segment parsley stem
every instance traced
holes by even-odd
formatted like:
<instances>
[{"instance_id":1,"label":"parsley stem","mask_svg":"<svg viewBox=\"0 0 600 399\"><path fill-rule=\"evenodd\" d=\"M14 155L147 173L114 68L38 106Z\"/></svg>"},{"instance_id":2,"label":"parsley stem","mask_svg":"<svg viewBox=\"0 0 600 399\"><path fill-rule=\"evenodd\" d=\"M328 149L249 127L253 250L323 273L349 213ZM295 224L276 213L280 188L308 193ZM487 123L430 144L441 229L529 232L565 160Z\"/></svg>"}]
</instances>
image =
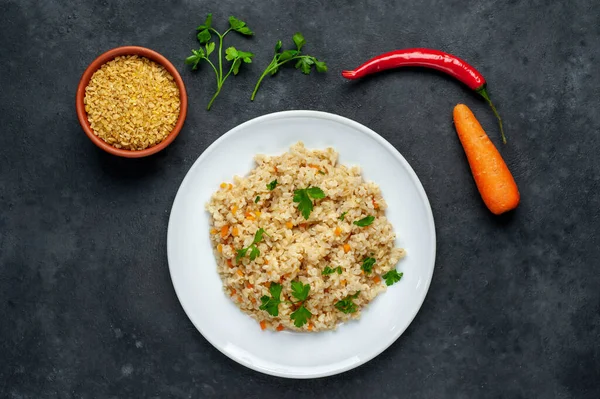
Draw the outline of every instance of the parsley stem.
<instances>
[{"instance_id":1,"label":"parsley stem","mask_svg":"<svg viewBox=\"0 0 600 399\"><path fill-rule=\"evenodd\" d=\"M273 57L273 59L269 65L265 70L257 82L251 97L251 101L254 100L259 87L262 81L271 71L271 70L276 69L288 62L294 60L299 59L304 57L304 55L298 55L281 62L277 62L278 57L279 53Z\"/></svg>"},{"instance_id":2,"label":"parsley stem","mask_svg":"<svg viewBox=\"0 0 600 399\"><path fill-rule=\"evenodd\" d=\"M207 107L207 110L211 110L210 109L217 96L220 94L221 86L222 85L218 84L217 90L211 99Z\"/></svg>"}]
</instances>

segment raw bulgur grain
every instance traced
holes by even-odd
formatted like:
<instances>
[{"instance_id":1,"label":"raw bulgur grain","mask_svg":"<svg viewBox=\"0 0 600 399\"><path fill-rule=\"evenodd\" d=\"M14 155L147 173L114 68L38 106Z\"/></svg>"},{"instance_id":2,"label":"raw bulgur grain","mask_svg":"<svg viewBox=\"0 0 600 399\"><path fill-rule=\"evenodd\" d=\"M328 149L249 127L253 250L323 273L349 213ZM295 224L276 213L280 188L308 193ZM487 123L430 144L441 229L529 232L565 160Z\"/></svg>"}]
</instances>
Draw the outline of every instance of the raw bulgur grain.
<instances>
[{"instance_id":1,"label":"raw bulgur grain","mask_svg":"<svg viewBox=\"0 0 600 399\"><path fill-rule=\"evenodd\" d=\"M133 55L117 57L106 63L93 74L85 90L84 105L92 131L103 140L114 147L129 150L142 150L158 144L164 140L174 128L178 119L180 110L180 93L172 75L162 66L146 58Z\"/></svg>"}]
</instances>

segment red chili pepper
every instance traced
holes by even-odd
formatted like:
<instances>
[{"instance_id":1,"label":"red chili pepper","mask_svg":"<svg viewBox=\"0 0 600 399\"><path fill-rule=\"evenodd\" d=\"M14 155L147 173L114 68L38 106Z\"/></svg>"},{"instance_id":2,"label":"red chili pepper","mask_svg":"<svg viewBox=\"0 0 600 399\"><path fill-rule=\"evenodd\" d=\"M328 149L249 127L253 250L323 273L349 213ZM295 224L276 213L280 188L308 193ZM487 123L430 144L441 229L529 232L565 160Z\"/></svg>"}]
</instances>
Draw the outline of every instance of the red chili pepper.
<instances>
[{"instance_id":1,"label":"red chili pepper","mask_svg":"<svg viewBox=\"0 0 600 399\"><path fill-rule=\"evenodd\" d=\"M463 60L453 55L437 50L422 48L407 49L392 51L373 58L363 64L354 70L350 71L343 71L342 76L348 79L357 79L381 71L394 68L410 66L417 66L431 68L445 73L453 77L462 82L482 96L490 106L498 121L503 142L506 143L506 139L504 133L501 119L487 92L486 85L486 81L480 72Z\"/></svg>"}]
</instances>

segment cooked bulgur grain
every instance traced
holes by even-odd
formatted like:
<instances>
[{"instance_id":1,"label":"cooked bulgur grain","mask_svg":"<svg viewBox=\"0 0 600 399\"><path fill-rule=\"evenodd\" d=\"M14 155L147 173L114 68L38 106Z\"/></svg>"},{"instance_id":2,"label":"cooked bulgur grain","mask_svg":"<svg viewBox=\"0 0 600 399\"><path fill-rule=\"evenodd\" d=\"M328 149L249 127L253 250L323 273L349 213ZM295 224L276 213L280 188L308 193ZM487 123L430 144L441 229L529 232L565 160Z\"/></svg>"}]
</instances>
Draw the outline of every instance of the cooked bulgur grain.
<instances>
[{"instance_id":1,"label":"cooked bulgur grain","mask_svg":"<svg viewBox=\"0 0 600 399\"><path fill-rule=\"evenodd\" d=\"M93 133L114 147L130 150L142 150L158 144L164 140L174 128L178 119L180 110L180 93L172 75L162 66L146 58L134 55L118 57L106 63L93 74L85 91L84 104Z\"/></svg>"},{"instance_id":2,"label":"cooked bulgur grain","mask_svg":"<svg viewBox=\"0 0 600 399\"><path fill-rule=\"evenodd\" d=\"M211 231L236 229L236 234L210 235L225 293L239 293L235 302L242 310L258 321L263 329L279 330L283 328L311 332L335 329L338 323L359 317L361 309L387 288L379 276L391 271L405 254L404 249L395 247L395 232L385 215L386 203L377 184L363 181L359 167L347 167L337 163L338 154L331 148L311 151L298 142L288 152L278 156L256 155L257 166L245 177L235 177L233 187L226 183L212 197L206 208L211 216ZM309 297L302 303L312 314L309 322L297 328L290 316L301 304L293 303L292 280L310 285ZM327 196L315 202L308 221L301 215L294 200L294 190L318 186ZM271 296L269 288L274 284L281 284L282 292L277 317L260 308L263 296ZM238 256L237 251L252 245L260 228L264 230L264 234L256 246L259 251L258 257ZM356 296L348 307L357 311L342 312L338 303L350 296ZM373 223L363 228L352 223L370 215L375 217ZM366 273L361 267L370 256L376 261ZM278 185L270 191L269 183L277 179ZM262 198L258 205L254 200L258 194ZM336 270L328 273L326 267ZM234 213L232 208L243 212ZM250 218L246 215L261 215ZM319 170L328 172L322 175Z\"/></svg>"}]
</instances>

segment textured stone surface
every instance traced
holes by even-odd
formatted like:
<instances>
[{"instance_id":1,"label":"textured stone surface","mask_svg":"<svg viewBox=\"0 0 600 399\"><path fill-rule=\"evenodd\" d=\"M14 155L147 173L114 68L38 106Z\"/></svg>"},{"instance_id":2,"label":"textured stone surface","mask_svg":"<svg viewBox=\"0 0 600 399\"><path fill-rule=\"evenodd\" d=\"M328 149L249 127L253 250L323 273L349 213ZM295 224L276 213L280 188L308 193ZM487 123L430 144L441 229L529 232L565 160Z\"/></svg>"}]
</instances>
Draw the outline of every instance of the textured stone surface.
<instances>
[{"instance_id":1,"label":"textured stone surface","mask_svg":"<svg viewBox=\"0 0 600 399\"><path fill-rule=\"evenodd\" d=\"M600 4L596 1L482 1L476 2L423 0L418 2L309 0L301 1L108 1L0 0L0 398L363 398L600 398L600 219L600 72ZM265 113L291 109L317 109L341 114L371 127L398 148L419 175L431 201L438 233L438 255L433 282L423 308L404 335L379 357L357 369L338 376L307 382L273 378L245 369L220 354L195 330L179 305L169 277L165 242L169 210L177 189L188 168L209 144L235 125ZM83 69L102 51L128 43L155 48L176 64L186 83L190 98L189 115L182 133L166 151L146 159L124 160L105 154L91 144L76 121L74 94ZM483 102L463 86L440 74L414 69L384 74L353 84L342 79L338 72L385 50L426 45L458 54L478 67L490 81L490 92L503 116L510 143L501 149L520 186L523 202L515 213L501 217L490 216L480 201L451 122L451 108L458 102L469 104L497 143L498 135L493 117ZM256 52L256 63L229 81L210 112L203 110L214 88L214 79L206 70L194 75L181 62L195 44L194 29L211 10L219 27L231 13L247 21L256 32L254 39L232 38L231 43ZM247 101L253 84L270 58L275 41L288 40L297 29L306 34L308 51L329 62L330 74L305 77L292 68L266 80L254 104Z\"/></svg>"}]
</instances>

